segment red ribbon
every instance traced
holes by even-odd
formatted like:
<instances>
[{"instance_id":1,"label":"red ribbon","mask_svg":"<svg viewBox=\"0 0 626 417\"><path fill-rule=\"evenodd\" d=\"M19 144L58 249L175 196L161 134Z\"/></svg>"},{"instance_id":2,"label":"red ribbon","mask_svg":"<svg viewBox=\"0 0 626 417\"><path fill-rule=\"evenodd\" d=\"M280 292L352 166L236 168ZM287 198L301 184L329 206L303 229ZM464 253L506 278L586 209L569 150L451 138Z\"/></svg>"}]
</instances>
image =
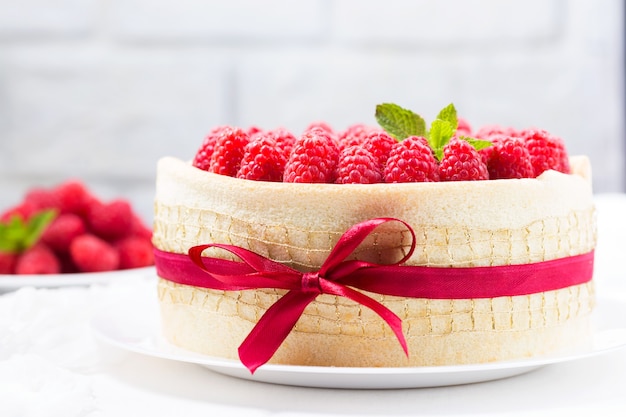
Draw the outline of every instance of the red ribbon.
<instances>
[{"instance_id":1,"label":"red ribbon","mask_svg":"<svg viewBox=\"0 0 626 417\"><path fill-rule=\"evenodd\" d=\"M192 247L187 255L155 250L155 261L158 275L163 278L181 284L228 291L269 288L290 290L267 310L240 346L239 355L242 362L252 373L270 359L291 331L307 306L320 294L330 294L348 298L373 310L389 325L407 356L408 350L400 318L382 304L351 287L375 293L405 297L445 299L486 298L522 295L554 290L591 281L593 273L593 252L539 263L485 267L452 268L419 266L402 266L412 255L416 245L415 232L406 222L392 218L376 218L356 224L343 234L318 271L303 273L240 247L223 244L206 244ZM410 251L396 263L382 265L363 261L346 259L377 226L390 221L398 221L407 227L412 237ZM242 262L201 256L204 250L211 247L225 249L240 258Z\"/></svg>"}]
</instances>

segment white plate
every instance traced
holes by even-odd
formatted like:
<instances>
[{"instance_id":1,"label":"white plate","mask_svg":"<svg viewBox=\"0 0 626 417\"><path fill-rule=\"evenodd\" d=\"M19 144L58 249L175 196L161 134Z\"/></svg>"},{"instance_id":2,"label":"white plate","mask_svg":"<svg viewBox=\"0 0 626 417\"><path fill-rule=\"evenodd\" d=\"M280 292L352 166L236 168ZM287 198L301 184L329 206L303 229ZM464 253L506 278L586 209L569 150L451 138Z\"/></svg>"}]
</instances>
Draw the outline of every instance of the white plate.
<instances>
[{"instance_id":1,"label":"white plate","mask_svg":"<svg viewBox=\"0 0 626 417\"><path fill-rule=\"evenodd\" d=\"M22 287L32 286L39 288L51 288L71 286L86 286L94 284L111 282L112 280L127 279L131 277L155 275L155 266L146 267L104 272L55 274L31 275L12 275L0 274L0 293L18 289Z\"/></svg>"},{"instance_id":2,"label":"white plate","mask_svg":"<svg viewBox=\"0 0 626 417\"><path fill-rule=\"evenodd\" d=\"M547 365L577 360L607 353L616 349L626 347L626 300L601 299L594 313L594 333L588 349L562 355L496 363L453 366L396 368L364 368L300 366L264 364L253 375L238 361L211 357L184 350L168 343L160 336L160 321L157 303L155 297L133 297L132 304L116 303L115 308L102 310L94 316L91 325L100 340L122 349L154 357L202 365L216 372L244 379L286 385L313 387L357 389L382 389L434 387L489 381L522 374Z\"/></svg>"}]
</instances>

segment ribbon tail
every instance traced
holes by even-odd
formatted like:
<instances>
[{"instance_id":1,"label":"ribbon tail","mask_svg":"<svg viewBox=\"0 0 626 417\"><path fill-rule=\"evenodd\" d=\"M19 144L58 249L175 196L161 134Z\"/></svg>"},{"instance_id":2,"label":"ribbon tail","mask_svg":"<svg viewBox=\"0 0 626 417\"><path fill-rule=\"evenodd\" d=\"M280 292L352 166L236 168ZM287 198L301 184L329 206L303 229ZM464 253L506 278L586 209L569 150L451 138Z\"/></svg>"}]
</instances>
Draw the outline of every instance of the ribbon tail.
<instances>
[{"instance_id":1,"label":"ribbon tail","mask_svg":"<svg viewBox=\"0 0 626 417\"><path fill-rule=\"evenodd\" d=\"M291 291L283 296L266 311L239 347L238 351L241 362L253 373L259 367L269 361L279 347L291 331L307 306L319 295L315 293L306 293Z\"/></svg>"}]
</instances>

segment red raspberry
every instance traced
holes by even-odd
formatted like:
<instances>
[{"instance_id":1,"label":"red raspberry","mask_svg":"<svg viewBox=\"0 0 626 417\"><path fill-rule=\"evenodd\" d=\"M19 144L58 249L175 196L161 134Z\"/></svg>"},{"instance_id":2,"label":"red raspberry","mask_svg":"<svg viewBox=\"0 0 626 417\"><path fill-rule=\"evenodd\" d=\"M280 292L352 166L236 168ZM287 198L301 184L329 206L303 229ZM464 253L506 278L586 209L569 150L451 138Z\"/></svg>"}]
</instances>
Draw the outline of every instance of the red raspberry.
<instances>
[{"instance_id":1,"label":"red raspberry","mask_svg":"<svg viewBox=\"0 0 626 417\"><path fill-rule=\"evenodd\" d=\"M208 171L222 175L234 177L238 172L244 153L244 149L250 140L248 134L243 130L239 128L227 128L221 131L215 143L215 147L211 157Z\"/></svg>"},{"instance_id":2,"label":"red raspberry","mask_svg":"<svg viewBox=\"0 0 626 417\"><path fill-rule=\"evenodd\" d=\"M532 178L534 174L532 165L530 161L530 155L521 139L512 137L499 138L492 148L487 164L490 179L528 178Z\"/></svg>"},{"instance_id":3,"label":"red raspberry","mask_svg":"<svg viewBox=\"0 0 626 417\"><path fill-rule=\"evenodd\" d=\"M70 254L72 260L80 272L93 272L110 271L118 269L120 261L118 252L113 246L97 236L90 234L84 234L74 239L70 246Z\"/></svg>"},{"instance_id":4,"label":"red raspberry","mask_svg":"<svg viewBox=\"0 0 626 417\"><path fill-rule=\"evenodd\" d=\"M381 167L375 157L367 150L359 146L355 145L342 150L339 156L336 171L336 178L335 182L341 184L369 184L382 182L382 174Z\"/></svg>"},{"instance_id":5,"label":"red raspberry","mask_svg":"<svg viewBox=\"0 0 626 417\"><path fill-rule=\"evenodd\" d=\"M304 133L309 132L313 130L320 129L327 133L330 137L334 138L335 134L334 130L333 129L328 123L321 121L317 121L310 124L305 128Z\"/></svg>"},{"instance_id":6,"label":"red raspberry","mask_svg":"<svg viewBox=\"0 0 626 417\"><path fill-rule=\"evenodd\" d=\"M15 266L15 274L57 274L61 272L61 263L52 250L46 245L42 243L39 243L28 249L20 255Z\"/></svg>"},{"instance_id":7,"label":"red raspberry","mask_svg":"<svg viewBox=\"0 0 626 417\"><path fill-rule=\"evenodd\" d=\"M106 240L111 240L120 238L129 234L133 225L133 214L131 206L128 201L121 199L117 199L108 203L104 203L96 200L88 210L87 224L90 230L98 236Z\"/></svg>"},{"instance_id":8,"label":"red raspberry","mask_svg":"<svg viewBox=\"0 0 626 417\"><path fill-rule=\"evenodd\" d=\"M480 139L489 141L493 144L487 147L480 150L479 153L484 164L488 165L488 160L489 160L494 149L494 145L498 143L504 139L508 138L509 136L495 134L486 139Z\"/></svg>"},{"instance_id":9,"label":"red raspberry","mask_svg":"<svg viewBox=\"0 0 626 417\"><path fill-rule=\"evenodd\" d=\"M491 140L492 136L497 135L497 136L518 137L518 132L511 127L504 127L497 125L484 125L473 135L477 138L485 140Z\"/></svg>"},{"instance_id":10,"label":"red raspberry","mask_svg":"<svg viewBox=\"0 0 626 417\"><path fill-rule=\"evenodd\" d=\"M330 183L334 182L334 172L337 162L339 152L336 144L330 135L321 129L314 129L303 134L295 143L289 158L285 166L285 170L283 178L283 182L300 183Z\"/></svg>"},{"instance_id":11,"label":"red raspberry","mask_svg":"<svg viewBox=\"0 0 626 417\"><path fill-rule=\"evenodd\" d=\"M51 190L43 188L37 187L29 190L26 194L24 198L24 203L29 205L34 208L35 211L38 211L46 209L51 209L60 210L61 206L57 195Z\"/></svg>"},{"instance_id":12,"label":"red raspberry","mask_svg":"<svg viewBox=\"0 0 626 417\"><path fill-rule=\"evenodd\" d=\"M202 144L196 153L193 160L192 165L200 169L208 171L209 169L211 157L213 153L217 139L219 135L223 130L230 129L230 126L217 126L212 129L207 135L204 139Z\"/></svg>"},{"instance_id":13,"label":"red raspberry","mask_svg":"<svg viewBox=\"0 0 626 417\"><path fill-rule=\"evenodd\" d=\"M64 213L57 216L48 226L41 236L41 241L45 243L57 253L64 253L68 252L71 241L78 236L86 233L86 227L82 218L75 214L71 213Z\"/></svg>"},{"instance_id":14,"label":"red raspberry","mask_svg":"<svg viewBox=\"0 0 626 417\"><path fill-rule=\"evenodd\" d=\"M0 274L13 274L15 269L16 264L19 256L15 253L9 252L4 252L0 251Z\"/></svg>"},{"instance_id":15,"label":"red raspberry","mask_svg":"<svg viewBox=\"0 0 626 417\"><path fill-rule=\"evenodd\" d=\"M27 202L23 202L23 203L10 208L3 212L0 216L0 222L4 223L9 221L15 216L19 218L24 221L28 220L35 213L40 210L32 204Z\"/></svg>"},{"instance_id":16,"label":"red raspberry","mask_svg":"<svg viewBox=\"0 0 626 417\"><path fill-rule=\"evenodd\" d=\"M143 219L137 215L138 214L133 213L132 220L130 235L131 236L141 237L142 238L149 241L152 239L152 229L144 223Z\"/></svg>"},{"instance_id":17,"label":"red raspberry","mask_svg":"<svg viewBox=\"0 0 626 417\"><path fill-rule=\"evenodd\" d=\"M118 241L115 246L117 248L119 255L119 269L128 269L149 266L154 264L154 251L152 243L148 240L135 236L131 236Z\"/></svg>"},{"instance_id":18,"label":"red raspberry","mask_svg":"<svg viewBox=\"0 0 626 417\"><path fill-rule=\"evenodd\" d=\"M383 130L362 124L355 124L350 126L345 130L338 134L338 142L340 149L343 149L350 146L363 144L368 135L375 133L384 132Z\"/></svg>"},{"instance_id":19,"label":"red raspberry","mask_svg":"<svg viewBox=\"0 0 626 417\"><path fill-rule=\"evenodd\" d=\"M546 170L550 169L569 174L570 170L568 155L563 142L560 138L553 136L545 130L539 129L528 129L521 132L520 135L523 139L530 155L530 160L533 167L535 177L538 176Z\"/></svg>"},{"instance_id":20,"label":"red raspberry","mask_svg":"<svg viewBox=\"0 0 626 417\"><path fill-rule=\"evenodd\" d=\"M284 128L278 128L269 132L276 142L276 146L281 150L287 160L296 141L296 137L288 130Z\"/></svg>"},{"instance_id":21,"label":"red raspberry","mask_svg":"<svg viewBox=\"0 0 626 417\"><path fill-rule=\"evenodd\" d=\"M437 162L425 138L414 136L410 136L405 139L394 146L390 153L384 172L384 178L386 183L419 182L434 182L439 181L438 167Z\"/></svg>"},{"instance_id":22,"label":"red raspberry","mask_svg":"<svg viewBox=\"0 0 626 417\"><path fill-rule=\"evenodd\" d=\"M383 131L373 131L365 136L362 144L363 148L369 151L374 156L382 170L383 170L392 148L396 145L397 141L385 132Z\"/></svg>"},{"instance_id":23,"label":"red raspberry","mask_svg":"<svg viewBox=\"0 0 626 417\"><path fill-rule=\"evenodd\" d=\"M459 181L488 180L489 178L487 167L477 150L465 140L457 139L452 139L449 143L444 146L442 159L439 166L440 181Z\"/></svg>"},{"instance_id":24,"label":"red raspberry","mask_svg":"<svg viewBox=\"0 0 626 417\"><path fill-rule=\"evenodd\" d=\"M61 213L74 213L83 216L86 212L93 197L84 184L79 181L71 180L63 183L54 188L52 191L56 196Z\"/></svg>"},{"instance_id":25,"label":"red raspberry","mask_svg":"<svg viewBox=\"0 0 626 417\"><path fill-rule=\"evenodd\" d=\"M282 151L278 147L272 135L262 135L250 142L245 146L244 153L239 170L236 176L238 178L261 181L266 181L281 182L282 180L286 158Z\"/></svg>"},{"instance_id":26,"label":"red raspberry","mask_svg":"<svg viewBox=\"0 0 626 417\"><path fill-rule=\"evenodd\" d=\"M263 129L257 126L251 126L246 129L246 132L250 138L258 134L263 133Z\"/></svg>"},{"instance_id":27,"label":"red raspberry","mask_svg":"<svg viewBox=\"0 0 626 417\"><path fill-rule=\"evenodd\" d=\"M467 120L463 118L459 117L457 117L458 124L457 125L456 135L459 136L472 136L472 130L471 126Z\"/></svg>"}]
</instances>

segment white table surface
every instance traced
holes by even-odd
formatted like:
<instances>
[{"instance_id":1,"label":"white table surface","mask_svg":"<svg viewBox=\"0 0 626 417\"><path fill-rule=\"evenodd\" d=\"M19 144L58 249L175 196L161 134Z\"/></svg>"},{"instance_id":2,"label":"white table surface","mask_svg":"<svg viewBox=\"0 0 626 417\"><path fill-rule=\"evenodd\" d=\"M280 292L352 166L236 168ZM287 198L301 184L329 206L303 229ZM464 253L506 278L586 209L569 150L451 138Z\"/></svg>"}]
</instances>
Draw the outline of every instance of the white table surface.
<instances>
[{"instance_id":1,"label":"white table surface","mask_svg":"<svg viewBox=\"0 0 626 417\"><path fill-rule=\"evenodd\" d=\"M388 390L347 390L283 386L238 379L213 372L201 366L137 354L102 343L94 335L89 321L98 311L134 294L154 290L154 276L139 276L88 287L68 287L53 289L26 287L0 295L0 416L88 416L92 417L147 416L203 416L400 416L417 415L440 416L545 416L563 415L626 416L626 348L590 358L550 365L520 376L482 383L435 388ZM626 217L626 194L596 195L599 232L595 277L599 297L609 296L626 302L626 268L619 263L626 259Z\"/></svg>"}]
</instances>

